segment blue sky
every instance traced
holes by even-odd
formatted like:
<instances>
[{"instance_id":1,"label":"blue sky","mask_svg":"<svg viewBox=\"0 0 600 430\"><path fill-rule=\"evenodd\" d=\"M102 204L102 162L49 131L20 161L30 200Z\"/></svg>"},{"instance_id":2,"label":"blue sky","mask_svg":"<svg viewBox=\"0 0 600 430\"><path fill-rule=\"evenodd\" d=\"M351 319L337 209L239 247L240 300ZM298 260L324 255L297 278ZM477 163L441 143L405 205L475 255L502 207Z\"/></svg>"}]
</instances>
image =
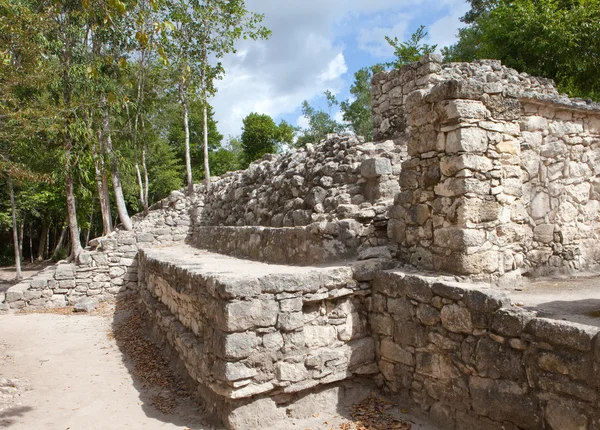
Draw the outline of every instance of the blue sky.
<instances>
[{"instance_id":1,"label":"blue sky","mask_svg":"<svg viewBox=\"0 0 600 430\"><path fill-rule=\"evenodd\" d=\"M304 125L300 107L303 100L308 100L312 105L324 106L323 92L329 88L341 100L348 98L354 72L362 67L393 59L392 50L384 39L385 34L405 41L422 23L428 32L427 44L438 44L438 49L453 43L458 29L461 25L459 19L469 8L465 0L247 0L248 9L265 15L264 23L273 33L269 40L238 43L238 52L224 58L226 77L217 83L218 93L212 100L220 132L226 136L241 134L242 118L251 112L266 113L278 121L284 119L294 125Z\"/></svg>"}]
</instances>

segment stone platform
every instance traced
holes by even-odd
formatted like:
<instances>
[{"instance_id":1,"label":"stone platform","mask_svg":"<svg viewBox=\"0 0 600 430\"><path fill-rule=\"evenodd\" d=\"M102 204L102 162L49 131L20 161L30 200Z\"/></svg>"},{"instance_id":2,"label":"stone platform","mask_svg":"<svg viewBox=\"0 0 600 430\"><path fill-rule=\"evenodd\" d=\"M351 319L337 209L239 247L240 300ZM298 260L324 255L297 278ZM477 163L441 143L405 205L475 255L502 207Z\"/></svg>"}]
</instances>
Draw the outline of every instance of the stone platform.
<instances>
[{"instance_id":1,"label":"stone platform","mask_svg":"<svg viewBox=\"0 0 600 430\"><path fill-rule=\"evenodd\" d=\"M270 425L291 415L299 418L309 410L314 413L313 402L318 402L320 408L327 404L335 406L350 387L340 382L379 373L375 358L375 345L367 330L368 318L365 297L370 294L368 284L355 281L353 268L347 264L304 267L265 264L216 254L183 245L174 247L139 250L139 277L140 295L151 319L156 339L183 363L188 374L198 382L198 390L208 405L229 428L240 429L255 425Z\"/></svg>"}]
</instances>

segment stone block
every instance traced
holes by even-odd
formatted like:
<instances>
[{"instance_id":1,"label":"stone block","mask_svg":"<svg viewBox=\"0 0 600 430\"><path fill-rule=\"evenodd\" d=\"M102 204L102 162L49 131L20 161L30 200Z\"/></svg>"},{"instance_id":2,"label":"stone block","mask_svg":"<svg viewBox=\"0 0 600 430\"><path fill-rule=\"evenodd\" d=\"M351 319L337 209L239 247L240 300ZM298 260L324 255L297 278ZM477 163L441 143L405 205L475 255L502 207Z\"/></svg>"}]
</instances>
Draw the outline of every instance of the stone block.
<instances>
[{"instance_id":1,"label":"stone block","mask_svg":"<svg viewBox=\"0 0 600 430\"><path fill-rule=\"evenodd\" d=\"M226 304L224 312L225 323L224 328L228 331L241 331L250 329L256 327L262 327L275 326L279 310L279 306L277 302L268 296L246 301L235 301Z\"/></svg>"},{"instance_id":2,"label":"stone block","mask_svg":"<svg viewBox=\"0 0 600 430\"><path fill-rule=\"evenodd\" d=\"M446 139L446 153L450 154L462 152L471 153L483 153L487 151L488 147L488 138L487 133L485 130L475 127L468 127L466 128L461 128L448 132Z\"/></svg>"},{"instance_id":3,"label":"stone block","mask_svg":"<svg viewBox=\"0 0 600 430\"><path fill-rule=\"evenodd\" d=\"M600 330L600 328L566 321L557 320L542 318L533 318L527 325L525 331L535 336L540 340L554 345L567 347L585 352L591 350L591 340Z\"/></svg>"},{"instance_id":4,"label":"stone block","mask_svg":"<svg viewBox=\"0 0 600 430\"><path fill-rule=\"evenodd\" d=\"M303 330L306 344L307 348L316 348L330 345L334 343L337 339L337 334L335 328L332 326L314 326L304 326Z\"/></svg>"},{"instance_id":5,"label":"stone block","mask_svg":"<svg viewBox=\"0 0 600 430\"><path fill-rule=\"evenodd\" d=\"M496 421L508 421L522 428L542 428L542 424L541 411L537 400L533 394L528 391L526 384L520 384L516 382L505 380L495 380L473 376L469 380L469 389L471 394L473 407L474 411L480 415L486 416Z\"/></svg>"},{"instance_id":6,"label":"stone block","mask_svg":"<svg viewBox=\"0 0 600 430\"><path fill-rule=\"evenodd\" d=\"M364 178L371 179L376 178L382 175L390 175L392 172L392 168L390 160L387 158L376 157L378 158L371 158L363 161L360 168L361 174Z\"/></svg>"},{"instance_id":7,"label":"stone block","mask_svg":"<svg viewBox=\"0 0 600 430\"><path fill-rule=\"evenodd\" d=\"M468 309L455 304L450 304L443 307L441 311L440 316L443 327L452 332L459 333L471 334L473 330L472 316Z\"/></svg>"},{"instance_id":8,"label":"stone block","mask_svg":"<svg viewBox=\"0 0 600 430\"><path fill-rule=\"evenodd\" d=\"M242 430L264 428L273 425L278 422L287 418L285 407L278 407L274 399L268 398L259 398L241 406L235 408L229 413L226 416L225 422L230 430Z\"/></svg>"},{"instance_id":9,"label":"stone block","mask_svg":"<svg viewBox=\"0 0 600 430\"><path fill-rule=\"evenodd\" d=\"M75 272L73 266L70 264L60 264L56 266L55 277L56 280L64 280L73 279L75 276Z\"/></svg>"},{"instance_id":10,"label":"stone block","mask_svg":"<svg viewBox=\"0 0 600 430\"><path fill-rule=\"evenodd\" d=\"M576 402L562 397L560 400L550 400L546 406L545 411L546 422L552 430L584 430L588 429L588 419L585 413Z\"/></svg>"},{"instance_id":11,"label":"stone block","mask_svg":"<svg viewBox=\"0 0 600 430\"><path fill-rule=\"evenodd\" d=\"M303 363L297 363L279 362L276 366L276 371L275 376L281 381L287 381L296 382L301 381L308 378L310 375Z\"/></svg>"},{"instance_id":12,"label":"stone block","mask_svg":"<svg viewBox=\"0 0 600 430\"><path fill-rule=\"evenodd\" d=\"M497 333L504 336L512 337L516 337L520 336L530 320L534 318L534 314L521 309L506 308L496 310L493 316L491 328Z\"/></svg>"},{"instance_id":13,"label":"stone block","mask_svg":"<svg viewBox=\"0 0 600 430\"><path fill-rule=\"evenodd\" d=\"M461 119L481 119L489 117L490 113L482 102L474 100L462 100L450 100L445 106L445 111L446 119L449 121Z\"/></svg>"},{"instance_id":14,"label":"stone block","mask_svg":"<svg viewBox=\"0 0 600 430\"><path fill-rule=\"evenodd\" d=\"M241 333L228 333L223 336L223 354L225 358L236 358L238 359L248 357L259 345L261 339L253 332L243 332Z\"/></svg>"}]
</instances>

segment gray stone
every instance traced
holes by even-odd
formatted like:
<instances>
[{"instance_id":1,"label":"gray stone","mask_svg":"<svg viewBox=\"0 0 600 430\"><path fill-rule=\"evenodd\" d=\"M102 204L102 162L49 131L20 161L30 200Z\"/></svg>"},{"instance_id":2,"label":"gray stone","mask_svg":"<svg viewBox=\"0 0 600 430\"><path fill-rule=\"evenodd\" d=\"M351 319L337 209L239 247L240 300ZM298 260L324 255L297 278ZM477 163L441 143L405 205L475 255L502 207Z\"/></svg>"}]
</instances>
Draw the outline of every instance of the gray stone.
<instances>
[{"instance_id":1,"label":"gray stone","mask_svg":"<svg viewBox=\"0 0 600 430\"><path fill-rule=\"evenodd\" d=\"M361 165L361 176L368 179L376 178L382 175L388 175L392 173L392 168L390 160L387 158L381 158L372 158L364 160Z\"/></svg>"},{"instance_id":2,"label":"gray stone","mask_svg":"<svg viewBox=\"0 0 600 430\"><path fill-rule=\"evenodd\" d=\"M74 306L73 310L76 312L91 312L95 310L99 304L98 300L96 298L90 297L86 297L77 301Z\"/></svg>"}]
</instances>

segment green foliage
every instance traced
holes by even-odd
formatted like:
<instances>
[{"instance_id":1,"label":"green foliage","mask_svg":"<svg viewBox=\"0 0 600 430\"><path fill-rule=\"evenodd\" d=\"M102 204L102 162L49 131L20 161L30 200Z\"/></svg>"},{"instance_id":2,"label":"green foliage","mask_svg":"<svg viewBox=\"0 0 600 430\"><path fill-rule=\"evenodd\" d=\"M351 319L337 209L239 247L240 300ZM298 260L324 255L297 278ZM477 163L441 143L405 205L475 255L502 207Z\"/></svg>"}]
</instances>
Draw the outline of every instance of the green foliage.
<instances>
[{"instance_id":1,"label":"green foliage","mask_svg":"<svg viewBox=\"0 0 600 430\"><path fill-rule=\"evenodd\" d=\"M339 103L333 94L328 89L324 94L326 98L328 106L328 112L314 108L305 100L302 105L302 115L308 119L308 128L303 130L301 135L298 138L295 144L297 146L303 146L309 143L318 143L320 140L325 139L327 134L332 133L337 133L343 131L346 127L342 124L338 123L335 119L331 117L331 108Z\"/></svg>"},{"instance_id":2,"label":"green foliage","mask_svg":"<svg viewBox=\"0 0 600 430\"><path fill-rule=\"evenodd\" d=\"M203 127L202 102L196 99L190 103L189 123L190 135L190 153L192 165L192 169L194 177L199 178L204 174L203 166L204 155L203 152ZM174 150L180 160L184 160L185 148L184 143L185 139L185 135L183 123L180 113L180 109L177 105L173 104L165 108L167 118L167 138L169 143ZM223 135L218 132L217 123L214 119L214 113L212 108L209 104L207 112L208 136L208 146L209 152L218 150L221 146ZM186 173L182 167L181 173L182 181Z\"/></svg>"},{"instance_id":3,"label":"green foliage","mask_svg":"<svg viewBox=\"0 0 600 430\"><path fill-rule=\"evenodd\" d=\"M392 38L388 36L385 36L386 41L394 48L394 55L396 59L387 65L395 68L399 68L407 64L418 61L422 56L433 53L437 47L437 45L430 45L422 43L428 33L425 30L425 26L421 25L411 36L409 40L405 42L400 42L397 37Z\"/></svg>"},{"instance_id":4,"label":"green foliage","mask_svg":"<svg viewBox=\"0 0 600 430\"><path fill-rule=\"evenodd\" d=\"M342 101L340 105L343 115L343 119L349 123L352 130L357 136L362 136L368 141L372 140L373 129L371 105L371 79L374 74L384 71L385 66L381 64L377 64L373 66L362 68L353 75L355 79L350 88L350 92L355 99L351 100Z\"/></svg>"},{"instance_id":5,"label":"green foliage","mask_svg":"<svg viewBox=\"0 0 600 430\"><path fill-rule=\"evenodd\" d=\"M600 0L499 0L495 2L485 2L473 4L473 10L465 16L465 22L472 22L469 27L459 30L459 40L457 44L445 49L443 53L446 61L470 61L480 58L492 58L501 60L505 65L530 74L554 79L560 90L568 93L572 96L587 97L600 101L600 81L597 76L600 65Z\"/></svg>"},{"instance_id":6,"label":"green foliage","mask_svg":"<svg viewBox=\"0 0 600 430\"><path fill-rule=\"evenodd\" d=\"M277 126L274 121L269 115L255 113L251 113L244 118L241 139L241 144L244 155L243 166L248 166L251 162L260 158L267 153L276 153L283 144L291 145L293 141L295 129L285 121L281 121Z\"/></svg>"}]
</instances>

